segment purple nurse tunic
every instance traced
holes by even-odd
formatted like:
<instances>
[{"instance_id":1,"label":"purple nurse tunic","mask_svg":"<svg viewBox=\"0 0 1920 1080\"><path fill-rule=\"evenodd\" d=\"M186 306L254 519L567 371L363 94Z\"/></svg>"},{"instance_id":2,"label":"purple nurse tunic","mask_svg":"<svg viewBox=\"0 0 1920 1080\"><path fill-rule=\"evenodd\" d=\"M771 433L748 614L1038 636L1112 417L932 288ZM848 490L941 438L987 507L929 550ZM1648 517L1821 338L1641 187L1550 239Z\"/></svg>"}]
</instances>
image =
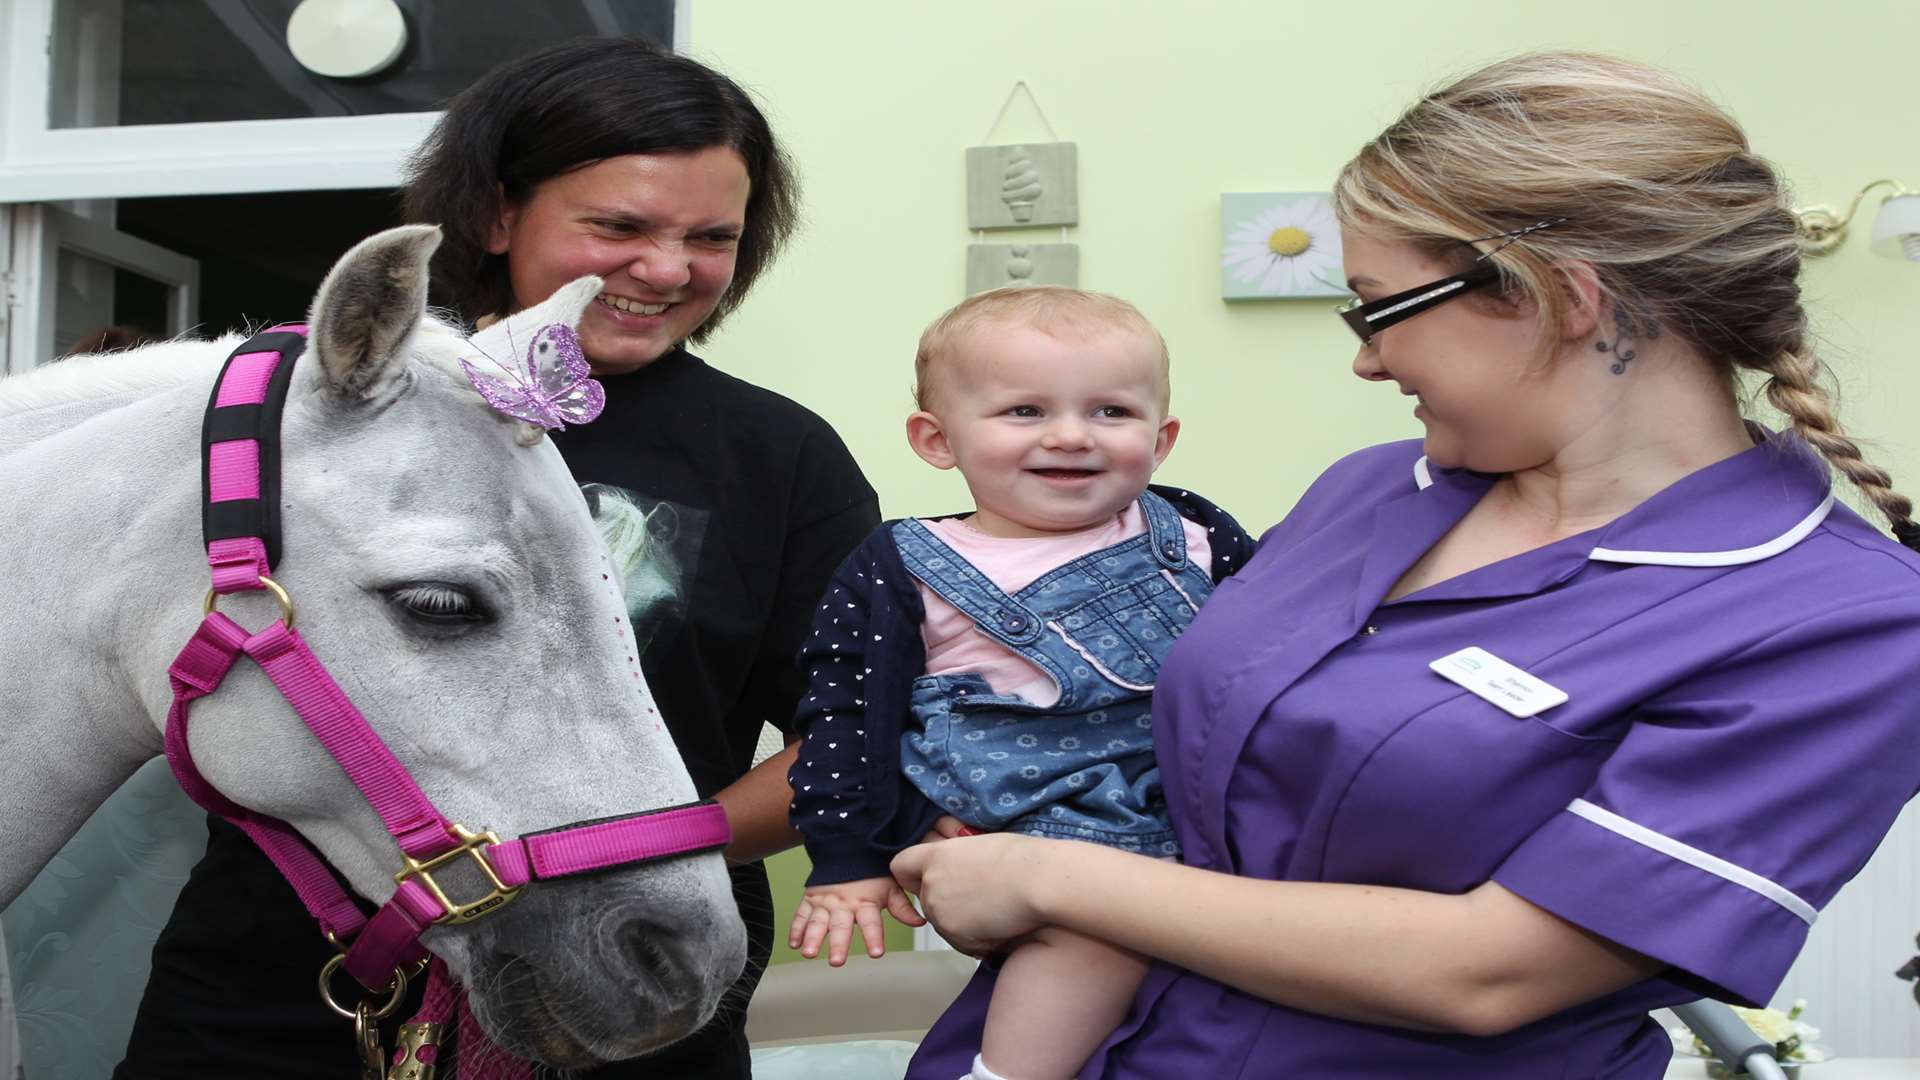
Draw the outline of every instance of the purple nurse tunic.
<instances>
[{"instance_id":1,"label":"purple nurse tunic","mask_svg":"<svg viewBox=\"0 0 1920 1080\"><path fill-rule=\"evenodd\" d=\"M1165 662L1155 696L1156 739L1166 795L1188 864L1263 879L1361 883L1459 894L1489 880L1594 933L1671 965L1659 976L1496 1037L1433 1034L1338 1020L1273 1004L1163 963L1152 968L1126 1021L1086 1065L1082 1077L1504 1078L1660 1078L1671 1050L1647 1010L1709 994L1753 1004L1774 993L1820 910L1863 865L1920 783L1920 560L1832 499L1826 466L1795 437L1758 432L1755 448L1689 475L1610 524L1383 603L1387 591L1489 488L1490 476L1429 468L1414 441L1354 453L1320 478L1239 574L1224 581ZM1429 663L1475 646L1566 693L1566 701L1522 719L1431 670ZM954 1080L975 1054L993 973L985 968L926 1039L909 1077Z\"/></svg>"}]
</instances>

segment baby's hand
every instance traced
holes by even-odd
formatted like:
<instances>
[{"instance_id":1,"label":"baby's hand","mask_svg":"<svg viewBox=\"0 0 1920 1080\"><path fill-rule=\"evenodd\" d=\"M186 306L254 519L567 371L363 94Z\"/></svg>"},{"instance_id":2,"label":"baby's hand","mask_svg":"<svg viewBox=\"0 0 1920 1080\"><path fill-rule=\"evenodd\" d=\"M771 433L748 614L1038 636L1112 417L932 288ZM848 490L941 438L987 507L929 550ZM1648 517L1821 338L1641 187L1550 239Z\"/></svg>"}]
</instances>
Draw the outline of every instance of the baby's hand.
<instances>
[{"instance_id":1,"label":"baby's hand","mask_svg":"<svg viewBox=\"0 0 1920 1080\"><path fill-rule=\"evenodd\" d=\"M889 876L807 887L789 930L788 945L810 959L817 957L823 937L828 943L828 961L831 966L844 966L854 926L858 925L870 957L878 958L885 953L881 908L888 910L902 924L917 927L926 923L899 885Z\"/></svg>"}]
</instances>

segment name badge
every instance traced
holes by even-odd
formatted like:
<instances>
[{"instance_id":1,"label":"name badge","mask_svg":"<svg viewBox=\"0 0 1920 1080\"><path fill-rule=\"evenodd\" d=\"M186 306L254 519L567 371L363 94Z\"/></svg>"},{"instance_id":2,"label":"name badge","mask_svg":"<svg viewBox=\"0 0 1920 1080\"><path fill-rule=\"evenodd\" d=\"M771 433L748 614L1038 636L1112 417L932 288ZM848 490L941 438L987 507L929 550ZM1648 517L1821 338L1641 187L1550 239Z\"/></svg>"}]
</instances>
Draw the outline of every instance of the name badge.
<instances>
[{"instance_id":1,"label":"name badge","mask_svg":"<svg viewBox=\"0 0 1920 1080\"><path fill-rule=\"evenodd\" d=\"M1567 693L1478 647L1468 647L1429 663L1431 670L1517 718L1528 718L1566 702Z\"/></svg>"}]
</instances>

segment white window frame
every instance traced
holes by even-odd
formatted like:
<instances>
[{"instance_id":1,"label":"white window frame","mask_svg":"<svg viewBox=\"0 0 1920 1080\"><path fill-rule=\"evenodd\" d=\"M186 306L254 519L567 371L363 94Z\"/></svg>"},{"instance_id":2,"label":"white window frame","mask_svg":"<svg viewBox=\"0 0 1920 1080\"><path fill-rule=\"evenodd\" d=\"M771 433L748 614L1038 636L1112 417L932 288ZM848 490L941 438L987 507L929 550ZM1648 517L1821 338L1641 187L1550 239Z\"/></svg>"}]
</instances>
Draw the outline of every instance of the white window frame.
<instances>
[{"instance_id":1,"label":"white window frame","mask_svg":"<svg viewBox=\"0 0 1920 1080\"><path fill-rule=\"evenodd\" d=\"M159 125L57 129L47 126L55 0L0 0L0 171L0 203L193 194L399 187L402 161L422 141L441 114L435 112ZM674 51L686 50L691 0L675 0Z\"/></svg>"},{"instance_id":2,"label":"white window frame","mask_svg":"<svg viewBox=\"0 0 1920 1080\"><path fill-rule=\"evenodd\" d=\"M102 224L44 204L11 208L0 207L0 218L11 218L10 313L4 357L0 357L0 373L20 374L55 358L55 341L58 255L62 250L139 274L168 287L166 326L158 328L168 338L191 330L198 316L199 265L195 260Z\"/></svg>"}]
</instances>

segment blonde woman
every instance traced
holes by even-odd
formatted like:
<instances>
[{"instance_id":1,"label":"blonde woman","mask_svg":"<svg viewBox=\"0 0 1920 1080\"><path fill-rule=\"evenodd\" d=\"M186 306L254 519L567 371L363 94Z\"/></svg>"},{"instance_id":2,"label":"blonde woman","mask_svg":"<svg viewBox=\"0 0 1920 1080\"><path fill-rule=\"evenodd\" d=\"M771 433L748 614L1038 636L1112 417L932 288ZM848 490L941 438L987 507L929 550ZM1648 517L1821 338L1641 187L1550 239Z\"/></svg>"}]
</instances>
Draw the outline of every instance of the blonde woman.
<instances>
[{"instance_id":1,"label":"blonde woman","mask_svg":"<svg viewBox=\"0 0 1920 1080\"><path fill-rule=\"evenodd\" d=\"M1496 63L1422 99L1344 168L1335 194L1355 303L1342 314L1361 339L1354 372L1410 396L1425 439L1362 450L1333 465L1201 613L1163 665L1154 701L1162 774L1185 866L1081 844L996 834L917 846L893 863L943 932L977 951L1054 924L1155 958L1129 1017L1081 1073L1096 1077L1659 1078L1671 1051L1647 1010L1703 995L1759 1003L1776 989L1821 907L1859 870L1920 782L1913 688L1920 683L1920 557L1832 498L1833 474L1844 476L1908 546L1920 543L1909 504L1843 433L1820 386L1800 298L1794 226L1775 175L1725 113L1671 74L1609 57L1557 52ZM927 1038L910 1076L946 1080L968 1073L990 970ZM1750 377L1787 422L1776 432L1742 418L1737 389Z\"/></svg>"}]
</instances>

